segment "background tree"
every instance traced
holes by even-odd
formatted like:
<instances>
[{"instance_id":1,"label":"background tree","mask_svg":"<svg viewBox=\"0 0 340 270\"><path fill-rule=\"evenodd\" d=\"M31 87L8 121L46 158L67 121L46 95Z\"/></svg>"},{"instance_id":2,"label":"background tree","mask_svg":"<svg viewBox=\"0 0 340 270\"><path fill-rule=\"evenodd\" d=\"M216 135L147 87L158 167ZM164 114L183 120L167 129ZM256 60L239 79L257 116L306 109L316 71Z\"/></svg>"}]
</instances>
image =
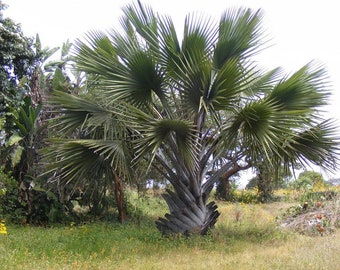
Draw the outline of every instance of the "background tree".
<instances>
[{"instance_id":1,"label":"background tree","mask_svg":"<svg viewBox=\"0 0 340 270\"><path fill-rule=\"evenodd\" d=\"M22 210L23 216L19 218L21 223L24 219L29 222L35 222L46 221L49 209L48 195L47 190L43 188L46 184L38 177L43 171L38 150L44 147L44 139L47 135L47 124L43 122L46 117L46 111L43 105L44 96L50 90L49 83L44 73L43 64L57 49L42 48L38 34L35 38L26 37L19 26L9 18L4 18L3 14L4 4L0 1L0 84L0 116L1 138L0 156L2 169L6 175L11 175L17 182L17 191L13 193L18 195L14 203L14 194L6 203L14 206L2 208L12 212ZM13 182L9 188L13 191Z\"/></svg>"},{"instance_id":2,"label":"background tree","mask_svg":"<svg viewBox=\"0 0 340 270\"><path fill-rule=\"evenodd\" d=\"M92 77L97 99L75 99L56 91L54 101L63 115L58 124L66 127L79 128L84 131L96 131L92 126L103 127L109 122L111 129L104 129L110 136L91 137L91 143L81 140L76 143L88 145L88 149L106 160L122 174L141 159L145 159L161 173L173 186L163 194L171 212L157 221L157 227L162 233L205 234L215 223L219 215L216 204L208 200L210 192L216 182L225 174L233 174L245 167L260 165L273 168L281 163L286 167L310 161L331 169L335 165L337 145L333 122L322 119L318 112L320 107L327 103L328 94L325 70L311 63L290 76L284 75L280 68L264 73L252 59L264 43L261 25L261 12L248 9L231 10L224 13L218 23L200 16L190 15L185 19L183 37L180 43L171 18L157 15L149 8L138 4L125 6L122 21L122 31L113 31L108 34L97 32L90 32L85 41L78 41L76 45L76 60L78 68ZM56 153L59 160L67 158L66 146L76 155L78 146L69 141L62 141ZM87 169L74 159L72 173L66 164L59 164L66 177L68 173L83 175ZM132 146L128 152L116 146L118 142ZM127 153L131 153L131 160L122 159Z\"/></svg>"},{"instance_id":3,"label":"background tree","mask_svg":"<svg viewBox=\"0 0 340 270\"><path fill-rule=\"evenodd\" d=\"M1 140L1 146L3 146L5 142L6 132L12 128L13 123L10 121L6 121L6 118L10 116L10 108L16 108L22 104L26 89L25 89L24 85L18 86L19 81L25 76L32 73L32 65L34 61L34 53L32 48L33 44L33 40L24 36L19 25L14 22L10 19L3 16L3 11L7 6L0 1L0 53L0 114Z\"/></svg>"},{"instance_id":4,"label":"background tree","mask_svg":"<svg viewBox=\"0 0 340 270\"><path fill-rule=\"evenodd\" d=\"M259 200L262 202L267 202L273 199L273 192L274 190L287 184L287 177L291 177L290 168L285 168L284 164L278 164L274 167L266 164L260 164L256 166L256 176L253 180L258 190Z\"/></svg>"},{"instance_id":5,"label":"background tree","mask_svg":"<svg viewBox=\"0 0 340 270\"><path fill-rule=\"evenodd\" d=\"M325 186L325 182L322 175L319 173L311 171L304 171L299 174L299 176L292 184L294 188L299 189L312 190L314 186L315 187L319 187L320 188Z\"/></svg>"},{"instance_id":6,"label":"background tree","mask_svg":"<svg viewBox=\"0 0 340 270\"><path fill-rule=\"evenodd\" d=\"M235 197L235 192L238 188L237 183L237 179L238 181L240 177L237 173L227 178L225 174L225 177L222 176L217 183L216 188L215 198L219 199L220 200L230 201L234 201Z\"/></svg>"}]
</instances>

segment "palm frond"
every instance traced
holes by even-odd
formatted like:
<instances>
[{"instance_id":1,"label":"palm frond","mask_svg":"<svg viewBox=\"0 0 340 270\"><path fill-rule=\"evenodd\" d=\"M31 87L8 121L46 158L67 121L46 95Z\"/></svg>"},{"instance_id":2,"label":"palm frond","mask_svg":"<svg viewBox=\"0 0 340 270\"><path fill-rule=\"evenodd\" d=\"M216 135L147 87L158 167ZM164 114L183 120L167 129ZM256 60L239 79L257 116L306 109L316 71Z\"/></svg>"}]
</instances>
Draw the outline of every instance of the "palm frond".
<instances>
[{"instance_id":1,"label":"palm frond","mask_svg":"<svg viewBox=\"0 0 340 270\"><path fill-rule=\"evenodd\" d=\"M127 177L129 176L130 166L129 166L131 158L127 155L126 147L122 141L98 140L83 140L51 139L52 145L51 147L44 150L44 159L52 161L48 164L47 169L49 172L57 170L62 172L59 173L61 177L70 181L77 181L83 178L88 179L101 177L106 174L112 175L113 171L117 172L121 175Z\"/></svg>"},{"instance_id":2,"label":"palm frond","mask_svg":"<svg viewBox=\"0 0 340 270\"><path fill-rule=\"evenodd\" d=\"M208 89L211 83L211 65L209 61L200 61L198 64L195 59L192 59L188 56L185 60L185 65L181 60L181 64L178 68L176 76L177 80L176 88L178 95L178 101L180 102L181 112L188 112L182 115L191 115L194 117L198 113L201 103L202 97L203 99L205 93Z\"/></svg>"},{"instance_id":3,"label":"palm frond","mask_svg":"<svg viewBox=\"0 0 340 270\"><path fill-rule=\"evenodd\" d=\"M179 65L181 57L181 49L180 45L174 24L171 18L167 16L159 17L159 36L160 44L159 61L165 70L168 77L171 78L176 74L177 66Z\"/></svg>"},{"instance_id":4,"label":"palm frond","mask_svg":"<svg viewBox=\"0 0 340 270\"><path fill-rule=\"evenodd\" d=\"M50 101L54 107L54 111L58 116L53 121L53 128L56 128L60 134L67 135L71 134L77 130L83 130L90 133L95 131L99 127L102 129L101 136L109 138L120 138L124 137L124 130L126 126L122 124L110 109L106 108L101 104L96 103L94 99L90 100L59 91L54 91Z\"/></svg>"},{"instance_id":5,"label":"palm frond","mask_svg":"<svg viewBox=\"0 0 340 270\"><path fill-rule=\"evenodd\" d=\"M135 41L132 40L128 37L124 37L116 32L111 34L111 41L105 34L94 32L88 35L88 43L92 46L88 46L86 43L78 41L76 47L77 57L76 57L79 68L86 72L94 73L102 78L97 84L97 88L105 94L109 103L115 102L117 99L124 100L140 107L141 106L147 107L151 100L151 96L153 91L160 99L164 99L164 95L162 87L162 75L158 68L153 55Z\"/></svg>"},{"instance_id":6,"label":"palm frond","mask_svg":"<svg viewBox=\"0 0 340 270\"><path fill-rule=\"evenodd\" d=\"M324 69L318 66L313 66L313 62L303 67L288 78L282 80L276 85L267 98L281 106L284 111L298 111L302 114L305 115L312 112L317 108L323 105L327 104L327 100L329 96L329 91L327 90L327 76Z\"/></svg>"},{"instance_id":7,"label":"palm frond","mask_svg":"<svg viewBox=\"0 0 340 270\"><path fill-rule=\"evenodd\" d=\"M181 51L184 59L195 59L196 62L199 63L209 55L213 48L216 39L217 29L214 25L211 18L205 19L202 15L196 14L190 14L185 18L183 38L182 42Z\"/></svg>"},{"instance_id":8,"label":"palm frond","mask_svg":"<svg viewBox=\"0 0 340 270\"><path fill-rule=\"evenodd\" d=\"M257 52L262 45L266 43L263 38L263 30L260 23L262 18L260 10L253 12L249 9L239 8L241 9L235 10L231 9L223 14L220 20L219 27L219 35L214 52L213 60L215 68L219 69L230 59L235 58L247 58Z\"/></svg>"},{"instance_id":9,"label":"palm frond","mask_svg":"<svg viewBox=\"0 0 340 270\"><path fill-rule=\"evenodd\" d=\"M118 63L118 60L115 48L113 46L109 38L102 32L96 31L92 31L87 34L84 41L76 40L74 48L75 58L78 68L83 71L89 73L100 75L106 77L117 77L114 71Z\"/></svg>"},{"instance_id":10,"label":"palm frond","mask_svg":"<svg viewBox=\"0 0 340 270\"><path fill-rule=\"evenodd\" d=\"M129 123L131 129L136 131L134 140L136 155L136 160L146 155L151 155L151 159L152 161L162 148L167 148L171 151L166 154L171 159L175 156L178 163L183 163L183 167L188 166L193 169L197 164L198 152L195 127L192 123L183 119L177 119L163 118L161 112L154 111L154 114L152 115L128 104L125 105L121 107L121 113Z\"/></svg>"},{"instance_id":11,"label":"palm frond","mask_svg":"<svg viewBox=\"0 0 340 270\"><path fill-rule=\"evenodd\" d=\"M289 128L284 125L280 125L282 115L277 112L277 107L273 104L262 101L257 101L248 103L229 118L223 127L223 136L227 137L226 145L227 149L233 149L236 145L233 146L233 142L241 146L245 151L246 156L254 161L260 156L269 158L274 155L278 155L281 148L281 142L285 135L285 133L289 133Z\"/></svg>"},{"instance_id":12,"label":"palm frond","mask_svg":"<svg viewBox=\"0 0 340 270\"><path fill-rule=\"evenodd\" d=\"M195 16L195 14L186 17L184 29L184 36L182 41L182 45L180 48L172 21L166 18L161 21L161 56L160 60L164 66L162 67L165 73L165 80L179 96L179 101L183 99L178 105L182 112L187 111L187 114L196 114L199 110L202 97L206 88L208 88L210 81L211 66L209 57L213 47L214 39L216 35L216 29L210 19L203 19L203 17Z\"/></svg>"},{"instance_id":13,"label":"palm frond","mask_svg":"<svg viewBox=\"0 0 340 270\"><path fill-rule=\"evenodd\" d=\"M327 120L309 128L296 133L292 136L287 138L284 149L285 153L284 155L291 165L297 160L301 162L301 164L307 165L311 163L325 168L330 171L336 171L336 168L339 161L340 141L337 131L338 126L335 121Z\"/></svg>"},{"instance_id":14,"label":"palm frond","mask_svg":"<svg viewBox=\"0 0 340 270\"><path fill-rule=\"evenodd\" d=\"M238 61L241 59L234 58L225 63L221 69L217 73L216 77L208 92L207 90L206 98L212 105L215 110L229 110L234 107L237 102L239 101L243 94L249 92L250 86L260 75L259 71L256 67L251 64L243 65Z\"/></svg>"},{"instance_id":15,"label":"palm frond","mask_svg":"<svg viewBox=\"0 0 340 270\"><path fill-rule=\"evenodd\" d=\"M123 11L126 17L126 20L123 20L125 26L126 26L126 22L131 23L135 30L141 37L145 41L147 45L157 51L158 45L158 31L157 18L153 11L149 6L143 5L138 0L137 4L130 4L123 8Z\"/></svg>"},{"instance_id":16,"label":"palm frond","mask_svg":"<svg viewBox=\"0 0 340 270\"><path fill-rule=\"evenodd\" d=\"M274 85L278 83L278 82L282 76L283 72L283 68L275 68L275 69L268 71L263 74L259 72L254 74L255 78L247 85L248 89L247 89L242 93L248 98L252 99L256 99L263 98L264 95L268 95L273 89Z\"/></svg>"},{"instance_id":17,"label":"palm frond","mask_svg":"<svg viewBox=\"0 0 340 270\"><path fill-rule=\"evenodd\" d=\"M158 69L156 64L151 57L147 52L139 51L130 56L127 65L128 74L124 81L119 82L117 81L116 89L112 90L120 96L124 98L124 93L126 97L126 101L139 107L144 105L148 105L152 100L152 92L154 92L159 98L163 98L162 79L162 75ZM122 89L125 92L121 93Z\"/></svg>"}]
</instances>

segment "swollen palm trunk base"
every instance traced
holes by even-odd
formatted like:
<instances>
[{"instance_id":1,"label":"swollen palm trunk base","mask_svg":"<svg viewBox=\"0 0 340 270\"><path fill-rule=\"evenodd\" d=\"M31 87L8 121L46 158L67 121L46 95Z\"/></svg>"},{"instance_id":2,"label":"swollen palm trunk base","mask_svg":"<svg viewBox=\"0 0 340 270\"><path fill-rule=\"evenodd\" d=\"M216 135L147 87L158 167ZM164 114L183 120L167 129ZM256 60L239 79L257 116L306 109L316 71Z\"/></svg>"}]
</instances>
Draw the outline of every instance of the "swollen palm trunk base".
<instances>
[{"instance_id":1,"label":"swollen palm trunk base","mask_svg":"<svg viewBox=\"0 0 340 270\"><path fill-rule=\"evenodd\" d=\"M163 196L166 201L168 205L170 210L170 214L166 214L164 218L160 218L156 221L156 225L158 229L163 235L178 234L189 235L194 234L198 234L205 235L215 224L220 214L217 210L217 206L214 201L209 203L209 204L199 207L199 204L194 200L192 196L188 196L188 194L183 194L182 198L174 192L167 190L167 193L163 194Z\"/></svg>"}]
</instances>

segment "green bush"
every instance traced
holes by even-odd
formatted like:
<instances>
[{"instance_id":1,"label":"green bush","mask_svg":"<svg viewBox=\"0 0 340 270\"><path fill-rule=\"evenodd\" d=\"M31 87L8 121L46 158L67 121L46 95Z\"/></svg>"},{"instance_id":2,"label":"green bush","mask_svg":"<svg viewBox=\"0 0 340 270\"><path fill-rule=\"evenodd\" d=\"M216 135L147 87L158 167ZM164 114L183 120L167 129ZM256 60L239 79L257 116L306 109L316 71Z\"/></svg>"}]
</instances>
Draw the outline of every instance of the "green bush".
<instances>
[{"instance_id":1,"label":"green bush","mask_svg":"<svg viewBox=\"0 0 340 270\"><path fill-rule=\"evenodd\" d=\"M25 219L24 203L19 202L18 198L18 194L19 190L18 183L11 175L5 173L0 166L0 215L7 220L14 223L22 223Z\"/></svg>"},{"instance_id":2,"label":"green bush","mask_svg":"<svg viewBox=\"0 0 340 270\"><path fill-rule=\"evenodd\" d=\"M234 201L247 204L258 203L260 200L259 194L257 189L255 188L256 189L247 190L235 191L234 194Z\"/></svg>"},{"instance_id":3,"label":"green bush","mask_svg":"<svg viewBox=\"0 0 340 270\"><path fill-rule=\"evenodd\" d=\"M316 172L310 171L305 171L301 173L296 181L292 182L292 187L295 189L303 190L307 191L311 191L315 189L319 189L325 187L325 183L323 178L321 174Z\"/></svg>"}]
</instances>

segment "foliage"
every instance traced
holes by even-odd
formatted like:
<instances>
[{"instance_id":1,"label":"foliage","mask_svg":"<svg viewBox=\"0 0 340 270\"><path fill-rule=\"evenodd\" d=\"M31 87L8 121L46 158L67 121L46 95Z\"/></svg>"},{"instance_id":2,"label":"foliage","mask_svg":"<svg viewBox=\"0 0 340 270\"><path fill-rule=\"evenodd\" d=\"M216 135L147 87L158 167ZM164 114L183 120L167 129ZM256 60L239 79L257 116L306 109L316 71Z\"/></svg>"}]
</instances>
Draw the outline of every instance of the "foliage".
<instances>
[{"instance_id":1,"label":"foliage","mask_svg":"<svg viewBox=\"0 0 340 270\"><path fill-rule=\"evenodd\" d=\"M0 0L0 72L0 124L2 132L2 136L5 136L7 132L13 128L13 123L6 118L11 117L11 108L15 108L20 107L23 103L23 99L27 92L27 81L25 78L33 74L34 64L36 60L33 48L33 39L24 36L24 35L19 24L17 24L9 18L5 18L2 12L6 7ZM2 138L1 147L4 143L4 138Z\"/></svg>"},{"instance_id":2,"label":"foliage","mask_svg":"<svg viewBox=\"0 0 340 270\"><path fill-rule=\"evenodd\" d=\"M310 171L305 171L301 173L300 173L299 177L292 183L292 187L298 189L311 190L315 189L316 190L325 186L326 183L325 182L323 178L322 174L316 172Z\"/></svg>"},{"instance_id":3,"label":"foliage","mask_svg":"<svg viewBox=\"0 0 340 270\"><path fill-rule=\"evenodd\" d=\"M51 89L51 78L54 74L46 74L43 69L46 60L59 49L42 48L39 36L35 38L25 37L21 30L20 25L8 18L4 18L2 12L4 5L0 3L0 36L1 40L0 51L0 76L1 82L0 103L1 111L0 116L1 138L0 158L4 174L12 175L11 181L6 181L8 191L2 199L2 209L12 222L21 223L29 222L39 224L46 224L49 219L53 222L63 220L63 208L58 201L58 192L47 186L45 178L37 177L42 173L43 169L38 151L45 146L45 139L48 133L52 133L52 130L47 131L46 121L50 116L48 110L43 101L47 98ZM53 63L49 63L50 72L53 67Z\"/></svg>"},{"instance_id":4,"label":"foliage","mask_svg":"<svg viewBox=\"0 0 340 270\"><path fill-rule=\"evenodd\" d=\"M28 116L28 111L22 111L23 107L29 108L27 102L30 102L29 80L32 76L37 59L34 50L34 46L33 39L25 37L22 32L20 26L8 18L4 18L2 12L4 6L1 1L0 8L0 33L1 43L0 50L1 54L0 61L0 82L1 80L0 103L1 110L0 117L0 124L2 132L1 155L1 163L6 165L5 170L11 171L20 161L23 148L19 143L31 130L26 129L35 122L34 115ZM18 135L19 129L26 134ZM21 120L26 122L20 122Z\"/></svg>"},{"instance_id":5,"label":"foliage","mask_svg":"<svg viewBox=\"0 0 340 270\"><path fill-rule=\"evenodd\" d=\"M16 223L22 223L25 218L25 213L24 204L19 201L19 188L17 180L7 173L4 172L2 167L0 167L0 216L4 217L8 221Z\"/></svg>"},{"instance_id":6,"label":"foliage","mask_svg":"<svg viewBox=\"0 0 340 270\"><path fill-rule=\"evenodd\" d=\"M73 219L65 217L65 212L62 205L58 201L55 195L56 192L52 190L48 190L43 188L38 181L33 182L34 184L29 185L29 190L26 190L26 200L22 199L23 187L19 187L18 181L13 177L0 169L0 215L10 222L17 224L24 224L29 223L39 225L45 225L49 223L63 222ZM30 204L30 213L27 212L28 208L27 204Z\"/></svg>"},{"instance_id":7,"label":"foliage","mask_svg":"<svg viewBox=\"0 0 340 270\"><path fill-rule=\"evenodd\" d=\"M251 190L239 190L235 191L234 196L234 201L236 202L248 204L255 204L261 202L260 197L260 195L257 188L255 188Z\"/></svg>"},{"instance_id":8,"label":"foliage","mask_svg":"<svg viewBox=\"0 0 340 270\"><path fill-rule=\"evenodd\" d=\"M23 33L19 24L16 24L12 19L3 17L3 10L7 7L0 0L0 38L1 42L0 49L1 53L0 58L0 65L1 93L8 91L10 92L13 85L16 85L17 81L18 81L25 76L32 74L33 70L32 67L35 60L35 54L33 50L33 39L26 37ZM4 103L0 104L4 106Z\"/></svg>"}]
</instances>

